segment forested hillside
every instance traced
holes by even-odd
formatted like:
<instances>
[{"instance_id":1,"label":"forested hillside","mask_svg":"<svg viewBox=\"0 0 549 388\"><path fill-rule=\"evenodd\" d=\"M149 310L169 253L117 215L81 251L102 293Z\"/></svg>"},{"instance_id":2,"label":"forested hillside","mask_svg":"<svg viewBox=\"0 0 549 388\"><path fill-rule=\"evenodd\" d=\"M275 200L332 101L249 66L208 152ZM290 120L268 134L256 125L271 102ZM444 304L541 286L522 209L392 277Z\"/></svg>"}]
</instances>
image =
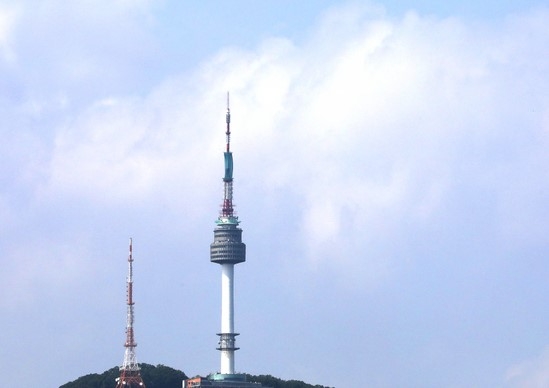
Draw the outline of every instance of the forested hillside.
<instances>
[{"instance_id":1,"label":"forested hillside","mask_svg":"<svg viewBox=\"0 0 549 388\"><path fill-rule=\"evenodd\" d=\"M296 380L287 380L287 381L274 377L270 375L258 375L256 376L247 374L247 381L254 382L259 382L268 387L273 388L331 388L320 385L314 385L308 384L302 381Z\"/></svg>"},{"instance_id":2,"label":"forested hillside","mask_svg":"<svg viewBox=\"0 0 549 388\"><path fill-rule=\"evenodd\" d=\"M156 366L142 363L141 365L141 375L147 388L181 388L182 384L182 380L188 378L184 372L162 365ZM118 367L114 367L100 374L88 374L63 385L58 388L114 388L116 384L115 380L120 374ZM281 379L268 375L246 375L249 382L259 382L266 386L273 388L330 388L325 386L308 384L302 381L294 380L285 381Z\"/></svg>"},{"instance_id":3,"label":"forested hillside","mask_svg":"<svg viewBox=\"0 0 549 388\"><path fill-rule=\"evenodd\" d=\"M140 363L141 375L147 387L148 388L181 388L182 384L182 380L187 378L184 372L162 365L155 366L150 364ZM64 384L59 388L114 388L116 385L115 379L120 375L119 367L114 367L100 374L89 374L81 377L71 382Z\"/></svg>"}]
</instances>

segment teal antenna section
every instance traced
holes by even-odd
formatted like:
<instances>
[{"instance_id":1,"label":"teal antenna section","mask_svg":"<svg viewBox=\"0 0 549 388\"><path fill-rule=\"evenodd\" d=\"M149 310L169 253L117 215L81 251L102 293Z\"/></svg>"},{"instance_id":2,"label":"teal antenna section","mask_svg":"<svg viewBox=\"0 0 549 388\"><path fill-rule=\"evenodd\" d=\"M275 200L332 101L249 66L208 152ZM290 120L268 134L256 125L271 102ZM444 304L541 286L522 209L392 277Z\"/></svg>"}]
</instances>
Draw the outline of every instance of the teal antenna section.
<instances>
[{"instance_id":1,"label":"teal antenna section","mask_svg":"<svg viewBox=\"0 0 549 388\"><path fill-rule=\"evenodd\" d=\"M225 165L225 175L223 179L226 182L232 181L233 171L233 162L232 153L230 152L226 152L224 153Z\"/></svg>"},{"instance_id":2,"label":"teal antenna section","mask_svg":"<svg viewBox=\"0 0 549 388\"><path fill-rule=\"evenodd\" d=\"M225 183L226 182L232 181L233 171L233 161L232 154L230 151L230 115L229 98L229 94L227 91L227 101L226 124L226 152L224 153L225 167L225 174L223 179Z\"/></svg>"}]
</instances>

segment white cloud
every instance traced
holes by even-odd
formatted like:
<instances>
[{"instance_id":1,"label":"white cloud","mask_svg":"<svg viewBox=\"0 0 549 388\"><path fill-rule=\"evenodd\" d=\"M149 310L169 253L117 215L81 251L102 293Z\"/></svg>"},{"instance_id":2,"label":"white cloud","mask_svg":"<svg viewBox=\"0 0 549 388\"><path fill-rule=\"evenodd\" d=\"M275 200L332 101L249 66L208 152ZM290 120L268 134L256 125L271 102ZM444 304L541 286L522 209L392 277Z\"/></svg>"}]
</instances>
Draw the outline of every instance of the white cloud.
<instances>
[{"instance_id":1,"label":"white cloud","mask_svg":"<svg viewBox=\"0 0 549 388\"><path fill-rule=\"evenodd\" d=\"M505 382L507 387L520 388L543 388L549 386L549 347L546 347L540 355L516 364L508 368L505 377Z\"/></svg>"},{"instance_id":2,"label":"white cloud","mask_svg":"<svg viewBox=\"0 0 549 388\"><path fill-rule=\"evenodd\" d=\"M336 311L329 303L351 294L357 302L371 289L389 288L401 280L421 283L408 300L393 296L367 303L394 327L381 329L376 344L407 348L407 353L383 354L394 366L428 342L437 343L458 323L445 321L435 309L446 300L430 301L431 284L444 294L458 294L465 283L469 271L490 290L506 289L505 274L498 274L500 249L510 243L516 253L524 247L544 249L547 226L549 103L547 94L549 15L543 10L508 18L505 22L484 24L410 14L398 19L387 16L382 9L353 7L329 11L305 42L270 38L252 50L226 48L190 74L155 74L157 82L134 93L156 48L145 22L153 3L120 2L113 12L88 2L63 9L61 2L24 14L26 23L37 21L36 30L20 30L19 46L11 46L21 67L17 87L4 111L2 153L10 161L0 168L6 184L0 197L0 216L4 222L2 289L18 291L0 300L5 307L36 300L47 287L53 293L72 287L93 272L105 280L100 268L106 260L90 261L114 245L103 241L137 230L143 240L151 241L148 254L153 260L143 262L168 280L160 287L149 283L150 308L182 291L173 287L190 272L196 287L203 286L198 260L207 260L206 223L212 227L221 192L225 91L231 92L236 201L251 248L257 249L247 268L278 267L263 286L291 284L286 295L299 294L303 304L322 300L321 310ZM546 361L532 361L512 367L507 381L528 381ZM350 312L357 329L366 316L375 327L377 317L356 303ZM338 375L309 350L308 370ZM467 321L479 308L470 301L476 297L457 298ZM443 327L439 334L426 333L421 326L426 322ZM310 311L297 322L309 322L327 312ZM391 297L396 306L393 312L378 307ZM411 316L412 330L400 320L400 312ZM341 346L337 341L322 335L322 345ZM339 312L329 317L336 326L342 323ZM458 366L444 365L437 377ZM461 279L453 280L458 261ZM332 331L324 326L313 337ZM59 46L44 44L62 37ZM285 315L287 306L282 302L277 309ZM34 52L41 62L28 62ZM357 336L356 346L369 346ZM444 256L438 266L429 261ZM485 260L478 267L471 257ZM424 309L431 315L417 319ZM105 285L104 293L118 292ZM334 288L324 288L326 278ZM26 233L35 236L26 244ZM393 381L386 374L379 381ZM480 242L467 241L474 235Z\"/></svg>"},{"instance_id":3,"label":"white cloud","mask_svg":"<svg viewBox=\"0 0 549 388\"><path fill-rule=\"evenodd\" d=\"M3 255L3 270L0 277L3 291L0 298L0 306L11 312L22 306L32 305L46 298L61 295L71 288L87 281L91 281L95 274L93 261L89 259L90 257L89 247L84 237L73 237L70 242L44 238L30 233L24 238L15 240L10 244L4 246Z\"/></svg>"},{"instance_id":4,"label":"white cloud","mask_svg":"<svg viewBox=\"0 0 549 388\"><path fill-rule=\"evenodd\" d=\"M17 21L18 16L18 12L16 8L9 8L4 6L0 6L0 55L6 62L11 63L16 59L16 54L13 48L12 38L13 32L14 27Z\"/></svg>"},{"instance_id":5,"label":"white cloud","mask_svg":"<svg viewBox=\"0 0 549 388\"><path fill-rule=\"evenodd\" d=\"M153 198L177 176L198 190L206 190L203 170L189 170L185 166L210 164L222 146L224 90L232 91L233 148L237 154L237 176L271 188L271 195L282 189L303 199L302 213L291 215L303 234L297 236L314 266L340 260L348 263L340 268L343 277L370 272L371 267L391 266L392 248L382 246L404 221L428 226L462 190L477 191L490 184L496 206L505 205L505 197L514 191L504 179L507 174L519 174L529 163L521 151L505 140L505 133L514 131L505 121L527 119L526 100L513 109L513 98L502 99L503 90L511 96L521 90L520 77L543 77L543 72L523 74L516 69L529 64L516 55L527 51L534 62L539 58L535 48L547 39L548 30L540 31L539 23L531 28L528 20L541 18L537 13L491 29L451 19L423 18L411 12L399 20L389 20L380 11L340 12L328 13L317 34L300 47L282 39L269 40L252 52L226 49L191 76L171 79L144 98L101 100L57 132L50 182L52 193L72 193L106 201L134 198ZM522 128L525 138L542 137L545 130L534 123ZM547 99L535 91L526 99L546 112L548 108ZM513 34L525 35L530 31L540 36L519 49ZM371 257L363 247L372 243L388 257ZM498 159L497 146L513 152L503 166ZM544 160L545 150L532 142L532 151ZM512 68L517 79L511 82L505 76ZM328 39L326 48L319 44L324 38ZM191 198L201 201L196 193Z\"/></svg>"},{"instance_id":6,"label":"white cloud","mask_svg":"<svg viewBox=\"0 0 549 388\"><path fill-rule=\"evenodd\" d=\"M148 98L109 98L98 102L57 131L48 182L42 189L45 198L59 196L75 196L88 199L97 203L110 204L137 200L138 202L166 196L167 201L176 202L181 189L191 199L200 195L199 187L204 181L202 172L194 167L199 164L206 165L211 162L204 157L211 154L211 133L213 126L208 127L209 120L201 120L198 111L203 112L202 102L190 102L183 94L184 82L173 79L169 88L160 87L158 92L153 92Z\"/></svg>"}]
</instances>

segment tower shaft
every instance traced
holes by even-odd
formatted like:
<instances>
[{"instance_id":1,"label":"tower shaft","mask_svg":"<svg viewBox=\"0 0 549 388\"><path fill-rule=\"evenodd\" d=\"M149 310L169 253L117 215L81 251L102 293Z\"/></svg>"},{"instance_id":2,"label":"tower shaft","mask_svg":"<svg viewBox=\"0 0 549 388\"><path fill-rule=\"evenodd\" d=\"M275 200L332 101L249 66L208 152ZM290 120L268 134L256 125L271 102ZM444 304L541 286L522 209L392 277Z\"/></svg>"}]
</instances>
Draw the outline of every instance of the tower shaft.
<instances>
[{"instance_id":1,"label":"tower shaft","mask_svg":"<svg viewBox=\"0 0 549 388\"><path fill-rule=\"evenodd\" d=\"M222 278L221 284L222 292L221 315L221 331L224 333L230 333L234 332L234 289L233 285L234 273L234 264L221 264Z\"/></svg>"},{"instance_id":2,"label":"tower shaft","mask_svg":"<svg viewBox=\"0 0 549 388\"><path fill-rule=\"evenodd\" d=\"M221 264L222 274L222 288L221 319L221 333L219 333L220 338L218 351L219 349L221 352L221 363L220 374L235 374L234 363L234 352L239 349L235 345L235 337L239 334L234 332L234 290L233 286L234 272L234 264Z\"/></svg>"},{"instance_id":3,"label":"tower shaft","mask_svg":"<svg viewBox=\"0 0 549 388\"><path fill-rule=\"evenodd\" d=\"M117 380L117 388L130 388L139 387L146 388L140 374L140 368L136 360L135 349L137 345L134 336L134 312L133 289L133 270L132 266L133 262L132 245L132 239L130 239L129 246L128 266L127 287L127 312L126 335L124 359L122 366L120 368L120 376Z\"/></svg>"}]
</instances>

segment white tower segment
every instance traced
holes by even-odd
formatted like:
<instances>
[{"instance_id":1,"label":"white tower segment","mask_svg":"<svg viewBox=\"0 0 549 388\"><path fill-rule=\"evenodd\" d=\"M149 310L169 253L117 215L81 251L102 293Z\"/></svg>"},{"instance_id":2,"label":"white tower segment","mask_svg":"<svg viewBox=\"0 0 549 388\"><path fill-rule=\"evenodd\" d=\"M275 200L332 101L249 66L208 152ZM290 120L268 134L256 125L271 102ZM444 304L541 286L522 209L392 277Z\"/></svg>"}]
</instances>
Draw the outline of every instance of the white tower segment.
<instances>
[{"instance_id":1,"label":"white tower segment","mask_svg":"<svg viewBox=\"0 0 549 388\"><path fill-rule=\"evenodd\" d=\"M233 286L234 272L234 264L221 264L222 276L222 295L221 318L221 333L226 333L230 336L231 333L235 335L234 330L234 290ZM220 343L221 357L221 362L220 373L225 374L235 374L234 361L234 352L237 348L234 347L234 336L232 339L232 344L230 344L231 338L223 338L223 334L220 338L228 343L222 347Z\"/></svg>"}]
</instances>

